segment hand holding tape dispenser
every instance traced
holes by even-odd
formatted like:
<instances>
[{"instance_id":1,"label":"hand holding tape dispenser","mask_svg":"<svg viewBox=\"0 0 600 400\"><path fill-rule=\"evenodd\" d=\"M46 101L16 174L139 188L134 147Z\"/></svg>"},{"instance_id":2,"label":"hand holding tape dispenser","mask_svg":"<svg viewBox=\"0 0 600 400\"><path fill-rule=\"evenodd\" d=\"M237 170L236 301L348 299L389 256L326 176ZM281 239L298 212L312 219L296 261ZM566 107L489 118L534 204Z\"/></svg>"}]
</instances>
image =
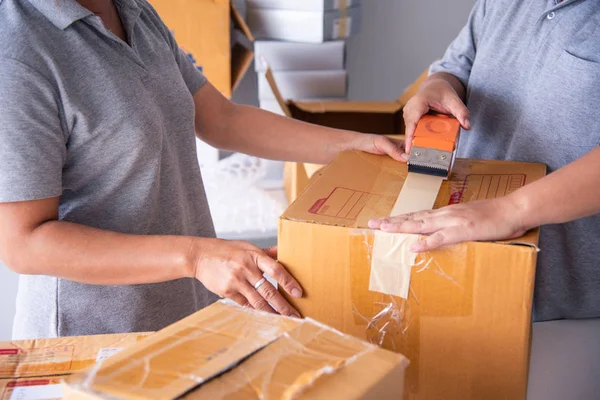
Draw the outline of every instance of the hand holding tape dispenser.
<instances>
[{"instance_id":1,"label":"hand holding tape dispenser","mask_svg":"<svg viewBox=\"0 0 600 400\"><path fill-rule=\"evenodd\" d=\"M417 125L413 138L413 144L408 162L408 171L412 172L443 177L447 179L450 175L455 158L459 135L460 128L460 124L458 120L452 117L442 114L427 114L421 118Z\"/></svg>"},{"instance_id":2,"label":"hand holding tape dispenser","mask_svg":"<svg viewBox=\"0 0 600 400\"><path fill-rule=\"evenodd\" d=\"M408 174L390 215L397 216L432 209L440 189L442 182L450 176L456 155L460 126L459 121L453 117L441 114L427 114L421 118L416 127L408 162ZM369 290L404 298L408 298L411 270L415 264L416 254L409 251L410 246L419 240L419 235L411 234L397 234L375 231L371 261L371 269Z\"/></svg>"}]
</instances>

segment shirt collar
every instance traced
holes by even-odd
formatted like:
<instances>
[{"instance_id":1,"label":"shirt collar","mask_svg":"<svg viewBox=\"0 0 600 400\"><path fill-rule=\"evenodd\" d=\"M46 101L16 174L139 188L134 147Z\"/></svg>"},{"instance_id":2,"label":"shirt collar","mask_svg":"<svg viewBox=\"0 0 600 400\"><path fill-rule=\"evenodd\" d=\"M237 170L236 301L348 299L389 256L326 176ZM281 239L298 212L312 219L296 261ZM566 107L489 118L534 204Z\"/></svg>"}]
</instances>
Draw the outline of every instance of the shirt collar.
<instances>
[{"instance_id":1,"label":"shirt collar","mask_svg":"<svg viewBox=\"0 0 600 400\"><path fill-rule=\"evenodd\" d=\"M29 0L32 5L58 28L63 30L67 28L75 22L93 14L93 13L74 0Z\"/></svg>"}]
</instances>

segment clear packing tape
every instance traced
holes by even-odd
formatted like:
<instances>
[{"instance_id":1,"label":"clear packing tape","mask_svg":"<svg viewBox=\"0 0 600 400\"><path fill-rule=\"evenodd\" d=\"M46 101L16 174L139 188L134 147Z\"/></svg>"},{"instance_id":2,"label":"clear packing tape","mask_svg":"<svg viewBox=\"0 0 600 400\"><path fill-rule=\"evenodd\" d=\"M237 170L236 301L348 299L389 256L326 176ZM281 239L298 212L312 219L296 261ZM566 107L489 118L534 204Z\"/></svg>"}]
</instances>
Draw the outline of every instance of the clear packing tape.
<instances>
[{"instance_id":1,"label":"clear packing tape","mask_svg":"<svg viewBox=\"0 0 600 400\"><path fill-rule=\"evenodd\" d=\"M146 339L146 346L128 349L98 365L85 374L71 378L67 385L74 391L67 391L67 398L79 398L68 393L83 393L102 398L187 399L292 399L301 397L303 392L326 379L342 368L352 375L354 365L369 363L382 351L375 346L342 334L312 320L299 320L258 312L221 301ZM395 362L404 358L394 354Z\"/></svg>"}]
</instances>

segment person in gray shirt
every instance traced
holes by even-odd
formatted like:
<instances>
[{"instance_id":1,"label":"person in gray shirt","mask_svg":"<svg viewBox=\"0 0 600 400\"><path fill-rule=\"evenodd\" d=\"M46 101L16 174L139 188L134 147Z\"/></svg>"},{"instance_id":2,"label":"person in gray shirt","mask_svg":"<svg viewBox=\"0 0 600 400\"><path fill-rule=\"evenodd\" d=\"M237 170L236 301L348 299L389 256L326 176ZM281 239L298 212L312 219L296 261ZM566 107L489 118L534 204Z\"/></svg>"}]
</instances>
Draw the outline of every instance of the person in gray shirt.
<instances>
[{"instance_id":1,"label":"person in gray shirt","mask_svg":"<svg viewBox=\"0 0 600 400\"><path fill-rule=\"evenodd\" d=\"M431 66L430 75L418 93L407 104L404 110L408 152L416 123L429 109L455 115L465 129L461 135L458 155L463 157L538 162L548 165L548 176L502 198L452 206L433 211L374 221L369 225L390 232L424 233L429 236L415 247L414 251L423 251L463 241L505 239L519 236L529 229L542 225L534 300L534 321L600 317L600 143L600 2L593 0L478 0L465 27L448 48L443 58Z\"/></svg>"},{"instance_id":2,"label":"person in gray shirt","mask_svg":"<svg viewBox=\"0 0 600 400\"><path fill-rule=\"evenodd\" d=\"M20 275L13 339L158 330L214 302L220 296L257 309L289 315L298 315L271 284L261 279L266 271L293 297L303 296L301 287L276 260L275 250L261 250L250 243L216 240L196 155L195 136L216 147L272 159L326 163L342 150L356 150L388 155L403 161L402 144L382 137L313 126L247 106L235 105L221 95L190 62L153 8L144 0L0 0L0 261Z\"/></svg>"}]
</instances>

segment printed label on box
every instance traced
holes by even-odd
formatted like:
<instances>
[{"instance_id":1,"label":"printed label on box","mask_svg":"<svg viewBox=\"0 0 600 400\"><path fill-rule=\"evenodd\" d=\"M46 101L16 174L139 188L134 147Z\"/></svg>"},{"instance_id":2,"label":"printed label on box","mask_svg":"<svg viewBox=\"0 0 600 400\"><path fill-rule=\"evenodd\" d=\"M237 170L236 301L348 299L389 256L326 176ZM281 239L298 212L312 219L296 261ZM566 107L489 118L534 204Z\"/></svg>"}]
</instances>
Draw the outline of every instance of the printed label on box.
<instances>
[{"instance_id":1,"label":"printed label on box","mask_svg":"<svg viewBox=\"0 0 600 400\"><path fill-rule=\"evenodd\" d=\"M49 380L30 380L26 381L19 381L9 382L5 390L1 395L0 400L47 400L62 399L63 397L62 384L56 383L56 379L52 382Z\"/></svg>"},{"instance_id":2,"label":"printed label on box","mask_svg":"<svg viewBox=\"0 0 600 400\"><path fill-rule=\"evenodd\" d=\"M123 350L125 348L103 348L99 350L99 351L96 358L96 363L101 362Z\"/></svg>"},{"instance_id":3,"label":"printed label on box","mask_svg":"<svg viewBox=\"0 0 600 400\"><path fill-rule=\"evenodd\" d=\"M70 369L73 357L74 345L61 346L29 349L25 350L21 349L0 349L0 374L5 375L14 376L17 371L20 376L28 375L57 373L67 371Z\"/></svg>"},{"instance_id":4,"label":"printed label on box","mask_svg":"<svg viewBox=\"0 0 600 400\"><path fill-rule=\"evenodd\" d=\"M324 199L320 199L309 209L309 213L351 220L355 220L359 215L365 206L372 207L381 200L381 196L376 194L338 187L334 189L330 195Z\"/></svg>"}]
</instances>

